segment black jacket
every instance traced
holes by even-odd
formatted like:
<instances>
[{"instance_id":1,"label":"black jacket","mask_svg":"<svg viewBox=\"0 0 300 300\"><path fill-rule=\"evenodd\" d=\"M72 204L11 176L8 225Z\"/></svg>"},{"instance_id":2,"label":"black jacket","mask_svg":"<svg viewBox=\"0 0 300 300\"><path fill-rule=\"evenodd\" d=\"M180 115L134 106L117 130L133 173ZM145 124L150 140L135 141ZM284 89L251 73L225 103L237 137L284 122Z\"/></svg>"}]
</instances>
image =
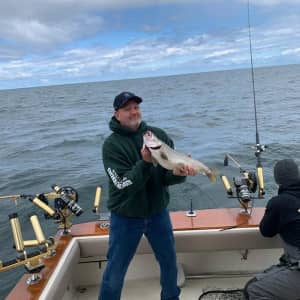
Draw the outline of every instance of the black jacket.
<instances>
[{"instance_id":1,"label":"black jacket","mask_svg":"<svg viewBox=\"0 0 300 300\"><path fill-rule=\"evenodd\" d=\"M285 242L295 246L300 247L300 180L287 186L280 186L278 191L278 195L270 199L267 205L265 213L263 218L260 224L260 230L263 236L269 237L273 237L278 233Z\"/></svg>"}]
</instances>

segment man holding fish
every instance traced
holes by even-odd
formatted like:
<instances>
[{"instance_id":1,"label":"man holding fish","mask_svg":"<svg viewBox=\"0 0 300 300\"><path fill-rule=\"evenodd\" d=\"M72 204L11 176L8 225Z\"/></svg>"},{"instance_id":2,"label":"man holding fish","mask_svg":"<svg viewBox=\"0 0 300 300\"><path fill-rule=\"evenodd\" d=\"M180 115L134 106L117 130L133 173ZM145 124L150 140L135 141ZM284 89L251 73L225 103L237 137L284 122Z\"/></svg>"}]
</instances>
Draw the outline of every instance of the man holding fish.
<instances>
[{"instance_id":1,"label":"man holding fish","mask_svg":"<svg viewBox=\"0 0 300 300\"><path fill-rule=\"evenodd\" d=\"M180 289L177 285L177 271L176 256L172 226L167 208L169 201L169 195L168 186L184 182L186 177L200 172L206 175L214 182L215 178L211 171L205 165L182 154L175 152L173 142L163 130L156 127L148 126L142 119L139 104L144 100L130 92L123 92L115 97L113 105L115 111L109 125L112 133L105 141L103 145L103 163L109 179L109 197L107 205L111 213L108 258L108 262L104 273L99 296L99 300L115 300L120 299L124 280L128 267L135 253L140 240L145 235L153 250L161 271L161 300L174 300L179 299Z\"/></svg>"}]
</instances>

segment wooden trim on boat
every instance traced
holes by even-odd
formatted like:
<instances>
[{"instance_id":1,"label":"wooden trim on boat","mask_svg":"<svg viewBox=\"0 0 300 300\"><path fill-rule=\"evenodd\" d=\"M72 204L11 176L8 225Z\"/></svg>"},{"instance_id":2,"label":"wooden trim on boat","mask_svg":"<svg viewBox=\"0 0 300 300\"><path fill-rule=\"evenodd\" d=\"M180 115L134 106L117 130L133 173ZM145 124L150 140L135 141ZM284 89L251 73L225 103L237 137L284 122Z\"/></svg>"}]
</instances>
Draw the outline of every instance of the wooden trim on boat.
<instances>
[{"instance_id":1,"label":"wooden trim on boat","mask_svg":"<svg viewBox=\"0 0 300 300\"><path fill-rule=\"evenodd\" d=\"M176 212L171 212L171 218L174 230L191 230L196 229L200 230L211 229L223 229L235 227L257 227L264 213L265 208L253 208L251 215L241 213L239 208L223 208L219 209L213 209L197 210L195 211L196 215L195 217L188 217L185 212L180 211Z\"/></svg>"},{"instance_id":2,"label":"wooden trim on boat","mask_svg":"<svg viewBox=\"0 0 300 300\"><path fill-rule=\"evenodd\" d=\"M237 227L242 228L257 227L264 213L265 209L263 208L253 208L251 215L240 214L240 208L223 208L219 209L196 210L196 216L192 217L186 216L186 212L180 211L170 213L174 231L192 230L223 229ZM14 300L18 299L27 300L38 300L51 275L54 271L60 259L73 237L96 236L107 235L109 231L107 227L107 221L96 221L97 222L91 222L72 225L71 234L63 236L60 230L55 237L57 244L56 255L50 258L45 259L44 262L45 266L41 272L42 278L39 283L29 286L27 285L26 281L30 275L24 274L15 287L6 298L6 300ZM100 222L104 225L101 229L99 225Z\"/></svg>"}]
</instances>

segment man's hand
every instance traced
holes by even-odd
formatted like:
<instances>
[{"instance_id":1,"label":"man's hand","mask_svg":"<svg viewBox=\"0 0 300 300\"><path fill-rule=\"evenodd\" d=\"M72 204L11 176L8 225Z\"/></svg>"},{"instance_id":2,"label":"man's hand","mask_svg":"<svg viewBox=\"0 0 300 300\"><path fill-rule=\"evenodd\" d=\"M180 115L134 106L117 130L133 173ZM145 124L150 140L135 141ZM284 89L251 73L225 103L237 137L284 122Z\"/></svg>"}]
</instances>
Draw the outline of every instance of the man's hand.
<instances>
[{"instance_id":1,"label":"man's hand","mask_svg":"<svg viewBox=\"0 0 300 300\"><path fill-rule=\"evenodd\" d=\"M146 162L152 163L153 162L151 153L149 149L144 145L143 144L143 148L141 150L142 159Z\"/></svg>"},{"instance_id":2,"label":"man's hand","mask_svg":"<svg viewBox=\"0 0 300 300\"><path fill-rule=\"evenodd\" d=\"M181 166L177 166L173 171L173 174L177 176L195 176L197 172L196 171L192 166L186 165L179 165Z\"/></svg>"}]
</instances>

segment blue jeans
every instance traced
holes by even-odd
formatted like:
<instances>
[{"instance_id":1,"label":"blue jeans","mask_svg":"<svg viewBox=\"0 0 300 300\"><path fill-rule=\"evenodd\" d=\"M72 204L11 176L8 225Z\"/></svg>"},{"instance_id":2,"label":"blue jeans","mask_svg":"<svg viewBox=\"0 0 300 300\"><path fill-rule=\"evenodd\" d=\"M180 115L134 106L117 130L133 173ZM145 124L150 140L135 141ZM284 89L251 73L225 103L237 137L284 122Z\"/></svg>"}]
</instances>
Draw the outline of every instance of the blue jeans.
<instances>
[{"instance_id":1,"label":"blue jeans","mask_svg":"<svg viewBox=\"0 0 300 300\"><path fill-rule=\"evenodd\" d=\"M174 246L174 239L172 227L170 220L169 214L167 210L163 211L148 218L130 218L121 216L111 213L110 227L109 246L107 257L108 261L105 271L103 275L102 284L98 300L118 300L120 299L125 276L129 265L135 253L140 240L144 234L147 238L154 252L156 258L160 266L161 300L179 300L180 289L177 285L177 277L176 254Z\"/></svg>"}]
</instances>

